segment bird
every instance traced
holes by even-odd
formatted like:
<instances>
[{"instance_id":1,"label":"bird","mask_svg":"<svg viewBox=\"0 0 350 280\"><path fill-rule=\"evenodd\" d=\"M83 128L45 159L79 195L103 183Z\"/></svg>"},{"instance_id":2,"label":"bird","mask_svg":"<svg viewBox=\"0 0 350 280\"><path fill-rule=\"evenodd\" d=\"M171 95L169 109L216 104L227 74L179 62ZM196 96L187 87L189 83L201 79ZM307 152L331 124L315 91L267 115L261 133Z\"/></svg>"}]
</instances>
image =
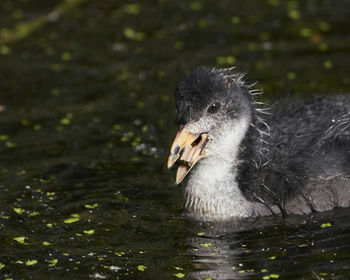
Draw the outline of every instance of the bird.
<instances>
[{"instance_id":1,"label":"bird","mask_svg":"<svg viewBox=\"0 0 350 280\"><path fill-rule=\"evenodd\" d=\"M350 94L322 96L318 94L306 99L286 97L269 105L262 102L262 90L255 89L256 83L248 84L245 73L236 72L234 68L211 68L199 67L182 79L175 89L175 102L179 129L172 143L167 163L168 169L177 164L176 185L184 181L184 204L187 214L194 219L202 221L225 221L231 219L242 219L273 215L284 217L292 215L303 215L350 206Z\"/></svg>"}]
</instances>

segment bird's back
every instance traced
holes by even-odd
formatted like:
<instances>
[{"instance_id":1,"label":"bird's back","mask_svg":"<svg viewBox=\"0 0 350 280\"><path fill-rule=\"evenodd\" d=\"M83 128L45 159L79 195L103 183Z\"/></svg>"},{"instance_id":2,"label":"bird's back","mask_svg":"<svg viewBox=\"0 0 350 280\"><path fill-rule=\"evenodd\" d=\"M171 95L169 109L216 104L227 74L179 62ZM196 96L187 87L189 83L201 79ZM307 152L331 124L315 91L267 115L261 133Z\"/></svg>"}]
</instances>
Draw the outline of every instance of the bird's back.
<instances>
[{"instance_id":1,"label":"bird's back","mask_svg":"<svg viewBox=\"0 0 350 280\"><path fill-rule=\"evenodd\" d=\"M271 136L270 140L275 149L283 156L290 157L304 152L313 154L324 153L330 148L340 149L349 148L350 142L350 95L340 95L336 96L331 96L324 98L318 97L305 101L293 101L285 99L273 106L272 113L268 121L271 131Z\"/></svg>"},{"instance_id":2,"label":"bird's back","mask_svg":"<svg viewBox=\"0 0 350 280\"><path fill-rule=\"evenodd\" d=\"M350 206L350 95L341 95L343 96L315 97L306 101L294 101L285 99L273 105L270 116L266 121L270 128L269 142L264 164L258 167L254 175L251 168L249 172L250 180L246 181L246 193L269 205L276 204L283 214L294 213L308 213L313 210L323 211L339 206ZM242 172L243 176L248 173Z\"/></svg>"}]
</instances>

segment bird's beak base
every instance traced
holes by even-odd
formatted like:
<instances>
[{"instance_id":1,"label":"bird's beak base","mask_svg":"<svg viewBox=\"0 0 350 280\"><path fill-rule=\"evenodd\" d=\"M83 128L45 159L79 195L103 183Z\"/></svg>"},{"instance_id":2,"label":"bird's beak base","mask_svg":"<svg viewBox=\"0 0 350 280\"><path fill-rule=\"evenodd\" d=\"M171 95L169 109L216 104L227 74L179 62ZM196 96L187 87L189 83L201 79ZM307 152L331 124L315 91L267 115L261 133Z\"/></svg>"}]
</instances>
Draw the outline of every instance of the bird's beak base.
<instances>
[{"instance_id":1,"label":"bird's beak base","mask_svg":"<svg viewBox=\"0 0 350 280\"><path fill-rule=\"evenodd\" d=\"M176 184L179 184L185 177L192 168L198 161L200 159L205 156L204 148L208 137L208 133L190 133L186 125L183 129L179 130L171 146L170 153L167 164L167 168L171 168L177 161L179 165L176 176Z\"/></svg>"}]
</instances>

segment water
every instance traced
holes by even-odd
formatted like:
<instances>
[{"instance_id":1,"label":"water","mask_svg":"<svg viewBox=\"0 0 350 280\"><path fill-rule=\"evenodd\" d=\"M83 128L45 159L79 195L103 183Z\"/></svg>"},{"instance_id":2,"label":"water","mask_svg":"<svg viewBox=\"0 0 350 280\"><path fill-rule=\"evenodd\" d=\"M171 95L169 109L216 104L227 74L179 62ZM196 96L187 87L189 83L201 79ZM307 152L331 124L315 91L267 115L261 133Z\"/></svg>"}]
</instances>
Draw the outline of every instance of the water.
<instances>
[{"instance_id":1,"label":"water","mask_svg":"<svg viewBox=\"0 0 350 280\"><path fill-rule=\"evenodd\" d=\"M271 101L286 95L305 96L315 93L329 94L350 92L349 69L350 60L349 1L191 1L148 1L132 2L68 0L64 1L2 0L0 4L0 269L1 279L213 279L338 279L348 279L350 275L350 242L349 209L342 209L310 216L285 219L269 218L226 224L200 224L182 215L182 188L173 185L174 173L166 170L165 164L170 143L176 131L173 91L177 81L186 73L199 66L235 67L246 74L250 82L259 81L258 87L264 88L266 100Z\"/></svg>"}]
</instances>

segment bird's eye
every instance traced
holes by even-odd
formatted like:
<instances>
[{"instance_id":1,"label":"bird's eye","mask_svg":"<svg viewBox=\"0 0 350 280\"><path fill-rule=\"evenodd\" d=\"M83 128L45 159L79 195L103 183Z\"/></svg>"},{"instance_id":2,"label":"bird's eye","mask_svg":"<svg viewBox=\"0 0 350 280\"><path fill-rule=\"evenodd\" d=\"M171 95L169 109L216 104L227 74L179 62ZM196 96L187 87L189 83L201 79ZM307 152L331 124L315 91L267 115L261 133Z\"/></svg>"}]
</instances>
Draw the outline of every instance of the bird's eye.
<instances>
[{"instance_id":1,"label":"bird's eye","mask_svg":"<svg viewBox=\"0 0 350 280\"><path fill-rule=\"evenodd\" d=\"M212 104L208 107L207 111L209 114L213 114L217 112L220 108L220 104L218 103L213 103L215 104Z\"/></svg>"}]
</instances>

